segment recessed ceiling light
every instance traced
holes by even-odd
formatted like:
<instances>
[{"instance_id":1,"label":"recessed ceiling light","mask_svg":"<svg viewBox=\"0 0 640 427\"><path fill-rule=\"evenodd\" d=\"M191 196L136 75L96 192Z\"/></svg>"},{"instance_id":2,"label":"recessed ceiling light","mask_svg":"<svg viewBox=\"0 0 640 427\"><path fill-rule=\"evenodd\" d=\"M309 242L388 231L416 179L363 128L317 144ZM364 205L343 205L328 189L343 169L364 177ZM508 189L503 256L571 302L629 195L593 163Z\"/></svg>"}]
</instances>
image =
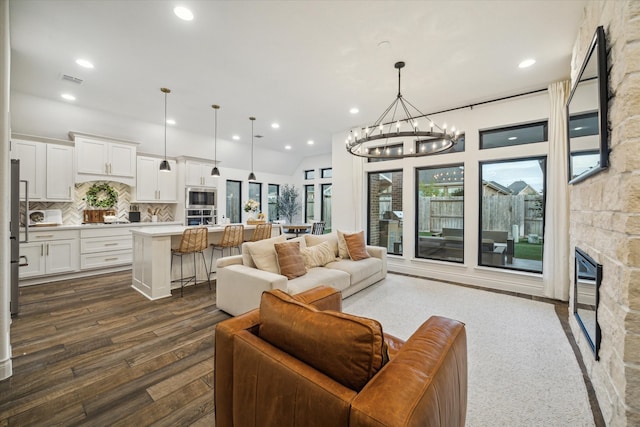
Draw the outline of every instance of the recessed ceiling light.
<instances>
[{"instance_id":1,"label":"recessed ceiling light","mask_svg":"<svg viewBox=\"0 0 640 427\"><path fill-rule=\"evenodd\" d=\"M307 143L309 145L313 145L314 143L314 141L312 140L308 140Z\"/></svg>"},{"instance_id":2,"label":"recessed ceiling light","mask_svg":"<svg viewBox=\"0 0 640 427\"><path fill-rule=\"evenodd\" d=\"M75 60L76 64L85 68L92 69L94 68L94 65L89 61L85 59L80 58Z\"/></svg>"},{"instance_id":3,"label":"recessed ceiling light","mask_svg":"<svg viewBox=\"0 0 640 427\"><path fill-rule=\"evenodd\" d=\"M515 140L518 138L514 136L513 137L509 137L508 140Z\"/></svg>"},{"instance_id":4,"label":"recessed ceiling light","mask_svg":"<svg viewBox=\"0 0 640 427\"><path fill-rule=\"evenodd\" d=\"M279 124L274 122L274 123L271 124L271 127L275 129L281 128L280 127L280 125Z\"/></svg>"},{"instance_id":5,"label":"recessed ceiling light","mask_svg":"<svg viewBox=\"0 0 640 427\"><path fill-rule=\"evenodd\" d=\"M536 62L536 60L531 58L527 59L526 59L519 63L518 67L521 68L526 68L531 66L535 64Z\"/></svg>"},{"instance_id":6,"label":"recessed ceiling light","mask_svg":"<svg viewBox=\"0 0 640 427\"><path fill-rule=\"evenodd\" d=\"M349 110L349 111L351 114L355 114L359 113L359 109L354 107Z\"/></svg>"},{"instance_id":7,"label":"recessed ceiling light","mask_svg":"<svg viewBox=\"0 0 640 427\"><path fill-rule=\"evenodd\" d=\"M237 135L233 135L232 138L234 140L240 140L240 137Z\"/></svg>"},{"instance_id":8,"label":"recessed ceiling light","mask_svg":"<svg viewBox=\"0 0 640 427\"><path fill-rule=\"evenodd\" d=\"M292 148L292 146L290 145L286 145L284 148L287 150L291 150Z\"/></svg>"},{"instance_id":9,"label":"recessed ceiling light","mask_svg":"<svg viewBox=\"0 0 640 427\"><path fill-rule=\"evenodd\" d=\"M64 93L65 94L61 94L61 97L66 100L71 101L75 101L76 99L76 97L70 94Z\"/></svg>"},{"instance_id":10,"label":"recessed ceiling light","mask_svg":"<svg viewBox=\"0 0 640 427\"><path fill-rule=\"evenodd\" d=\"M186 21L190 21L194 19L194 16L192 12L187 8L182 6L178 6L174 8L174 12L179 18L184 20Z\"/></svg>"},{"instance_id":11,"label":"recessed ceiling light","mask_svg":"<svg viewBox=\"0 0 640 427\"><path fill-rule=\"evenodd\" d=\"M166 123L170 125L175 125L176 123L177 122L173 119L168 119L167 118Z\"/></svg>"}]
</instances>

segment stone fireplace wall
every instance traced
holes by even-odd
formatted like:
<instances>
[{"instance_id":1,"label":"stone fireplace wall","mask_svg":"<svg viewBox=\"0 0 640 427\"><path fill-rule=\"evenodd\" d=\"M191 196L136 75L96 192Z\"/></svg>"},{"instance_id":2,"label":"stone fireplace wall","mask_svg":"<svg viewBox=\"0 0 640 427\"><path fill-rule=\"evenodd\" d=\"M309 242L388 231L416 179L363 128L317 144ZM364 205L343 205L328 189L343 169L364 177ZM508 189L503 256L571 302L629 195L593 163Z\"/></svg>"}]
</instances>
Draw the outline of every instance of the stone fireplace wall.
<instances>
[{"instance_id":1,"label":"stone fireplace wall","mask_svg":"<svg viewBox=\"0 0 640 427\"><path fill-rule=\"evenodd\" d=\"M572 79L576 77L597 27L604 26L607 41L609 80L609 144L611 151L609 169L570 187L570 249L578 246L603 265L603 280L600 290L598 317L602 330L600 358L597 362L574 317L570 315L570 324L598 398L605 420L609 426L640 425L640 0L600 0L587 2L584 17L574 47L571 66ZM573 277L573 256L570 269ZM574 297L572 289L571 304Z\"/></svg>"}]
</instances>

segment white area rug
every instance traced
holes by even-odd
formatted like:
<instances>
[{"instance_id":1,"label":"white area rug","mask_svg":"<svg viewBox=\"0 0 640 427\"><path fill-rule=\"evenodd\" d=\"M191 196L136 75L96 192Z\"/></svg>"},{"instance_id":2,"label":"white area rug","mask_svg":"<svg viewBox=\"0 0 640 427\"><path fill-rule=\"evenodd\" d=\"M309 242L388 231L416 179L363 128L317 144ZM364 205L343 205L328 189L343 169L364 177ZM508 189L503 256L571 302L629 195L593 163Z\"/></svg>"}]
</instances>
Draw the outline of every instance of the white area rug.
<instances>
[{"instance_id":1,"label":"white area rug","mask_svg":"<svg viewBox=\"0 0 640 427\"><path fill-rule=\"evenodd\" d=\"M439 315L459 320L466 324L468 348L468 402L466 427L501 426L594 426L593 418L580 368L565 334L551 304L422 279L390 274L385 280L344 300L343 311L376 319L382 323L384 331L406 340L429 316Z\"/></svg>"}]
</instances>

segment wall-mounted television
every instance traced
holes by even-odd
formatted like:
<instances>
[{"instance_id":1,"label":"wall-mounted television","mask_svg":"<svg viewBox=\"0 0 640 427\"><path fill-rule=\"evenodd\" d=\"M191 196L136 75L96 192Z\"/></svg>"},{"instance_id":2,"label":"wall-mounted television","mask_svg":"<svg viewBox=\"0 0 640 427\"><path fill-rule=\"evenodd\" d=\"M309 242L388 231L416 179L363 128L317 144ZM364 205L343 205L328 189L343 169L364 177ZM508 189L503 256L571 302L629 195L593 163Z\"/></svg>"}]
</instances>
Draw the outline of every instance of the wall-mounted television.
<instances>
[{"instance_id":1,"label":"wall-mounted television","mask_svg":"<svg viewBox=\"0 0 640 427\"><path fill-rule=\"evenodd\" d=\"M609 148L608 143L608 78L606 44L604 28L600 26L596 30L595 34L578 75L575 81L566 105L568 140L568 178L570 184L577 183L599 172L608 167Z\"/></svg>"}]
</instances>

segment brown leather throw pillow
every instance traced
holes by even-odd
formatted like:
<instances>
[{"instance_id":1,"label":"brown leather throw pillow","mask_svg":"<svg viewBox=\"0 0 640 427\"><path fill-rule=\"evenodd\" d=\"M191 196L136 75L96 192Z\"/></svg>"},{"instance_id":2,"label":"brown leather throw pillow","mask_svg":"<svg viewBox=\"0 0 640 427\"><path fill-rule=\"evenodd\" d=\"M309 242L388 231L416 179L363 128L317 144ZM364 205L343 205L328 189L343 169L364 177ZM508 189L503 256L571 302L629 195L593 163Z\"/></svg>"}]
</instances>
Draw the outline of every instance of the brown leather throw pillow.
<instances>
[{"instance_id":1,"label":"brown leather throw pillow","mask_svg":"<svg viewBox=\"0 0 640 427\"><path fill-rule=\"evenodd\" d=\"M370 258L370 256L367 251L364 236L364 231L359 231L361 232L350 234L344 234L344 238L346 243L348 252L351 259L355 261Z\"/></svg>"},{"instance_id":2,"label":"brown leather throw pillow","mask_svg":"<svg viewBox=\"0 0 640 427\"><path fill-rule=\"evenodd\" d=\"M302 276L306 274L306 270L303 258L300 251L300 242L285 242L283 243L278 243L274 244L277 256L277 260L280 274L285 276L289 279L293 279Z\"/></svg>"}]
</instances>

